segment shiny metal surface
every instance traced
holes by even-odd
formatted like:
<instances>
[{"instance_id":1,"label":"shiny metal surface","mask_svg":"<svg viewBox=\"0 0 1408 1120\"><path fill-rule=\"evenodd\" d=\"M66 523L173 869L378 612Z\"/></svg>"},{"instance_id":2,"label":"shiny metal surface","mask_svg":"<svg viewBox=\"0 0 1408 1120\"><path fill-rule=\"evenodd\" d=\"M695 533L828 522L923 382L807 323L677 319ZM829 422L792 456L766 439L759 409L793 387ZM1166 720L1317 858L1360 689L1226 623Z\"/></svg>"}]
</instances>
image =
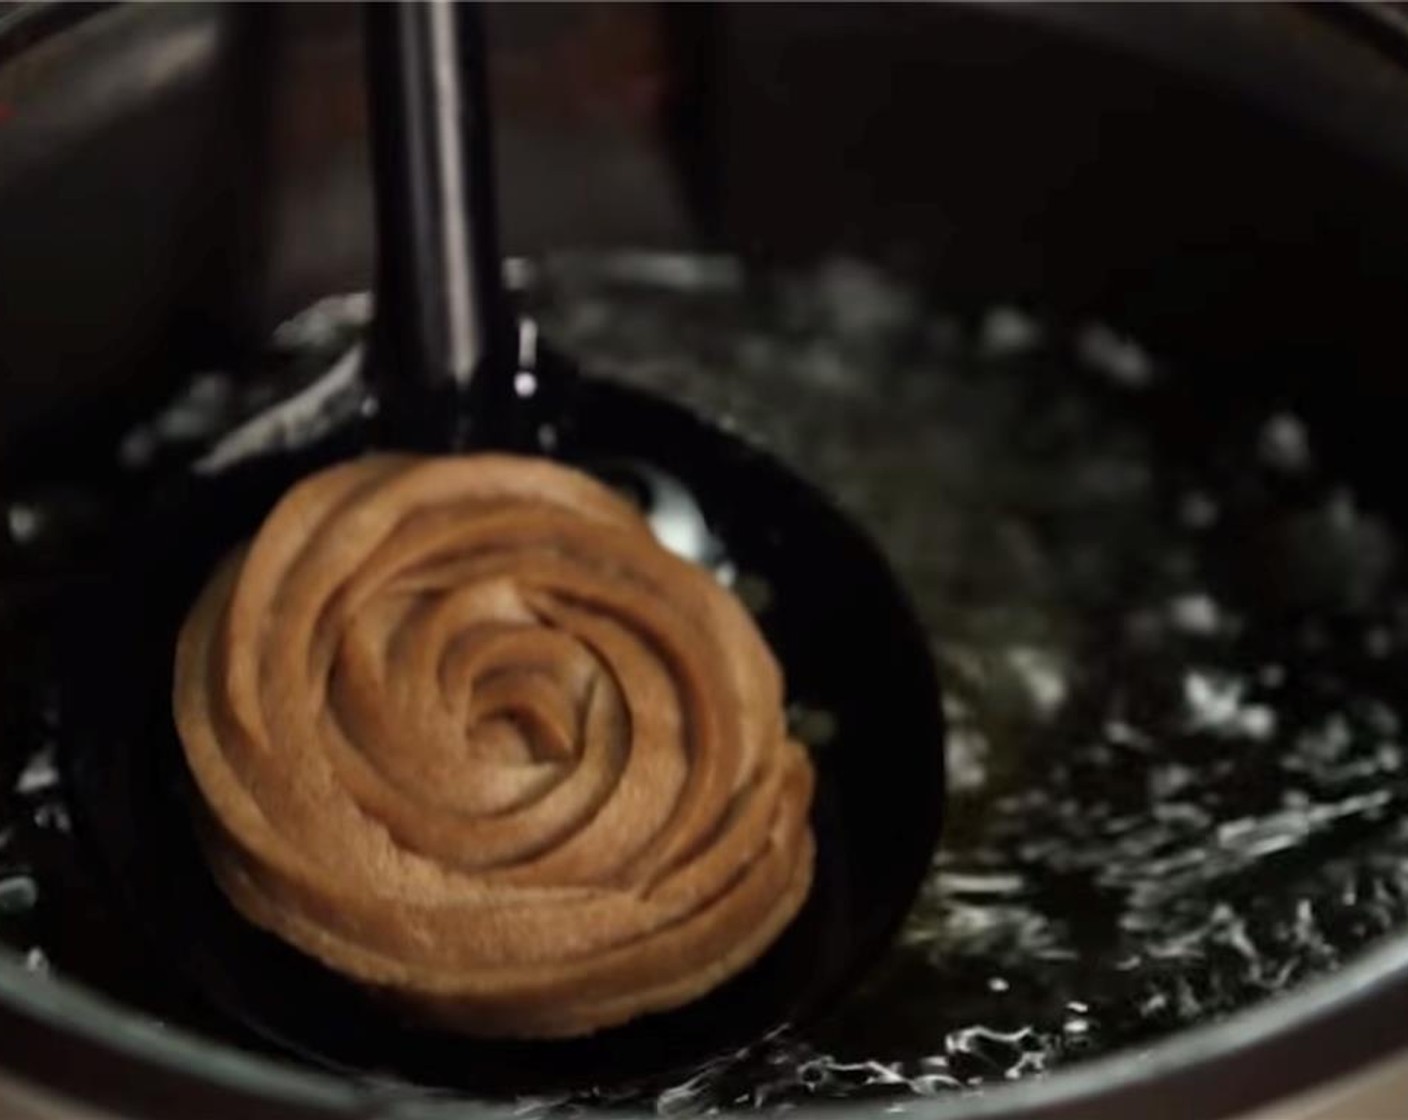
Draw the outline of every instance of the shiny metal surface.
<instances>
[{"instance_id":1,"label":"shiny metal surface","mask_svg":"<svg viewBox=\"0 0 1408 1120\"><path fill-rule=\"evenodd\" d=\"M1408 1115L1408 1056L1389 1060L1369 1070L1291 1100L1278 1101L1241 1120L1399 1120ZM136 1114L118 1115L96 1111L9 1077L0 1079L0 1115L7 1120L143 1120Z\"/></svg>"}]
</instances>

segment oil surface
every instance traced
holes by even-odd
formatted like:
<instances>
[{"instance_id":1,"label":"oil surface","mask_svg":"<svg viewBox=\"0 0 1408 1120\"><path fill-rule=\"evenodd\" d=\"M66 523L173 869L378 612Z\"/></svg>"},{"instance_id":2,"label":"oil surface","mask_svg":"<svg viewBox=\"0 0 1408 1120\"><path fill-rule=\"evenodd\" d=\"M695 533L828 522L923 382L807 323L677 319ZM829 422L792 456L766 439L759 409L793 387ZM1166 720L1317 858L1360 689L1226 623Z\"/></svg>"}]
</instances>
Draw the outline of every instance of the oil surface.
<instances>
[{"instance_id":1,"label":"oil surface","mask_svg":"<svg viewBox=\"0 0 1408 1120\"><path fill-rule=\"evenodd\" d=\"M921 900L896 945L843 1007L803 1035L782 1034L648 1097L658 1111L692 1113L718 1106L769 1108L820 1097L905 1099L1028 1076L1206 1022L1325 971L1408 920L1408 831L1400 682L1408 655L1408 603L1397 532L1323 461L1314 429L1284 405L1230 418L1211 396L1205 416L1187 408L1189 378L1101 324L1057 326L1010 307L959 320L873 270L845 261L805 275L758 275L724 259L615 256L558 260L531 267L525 281L545 334L593 372L673 397L755 441L836 498L885 550L928 627L950 706L950 806L946 834ZM5 666L0 769L0 934L35 968L84 979L158 1017L261 1046L132 962L134 947L76 844L64 784L65 717L46 682L42 642L23 666ZM367 307L357 298L324 306L282 332L265 378L197 377L174 405L114 448L115 465L137 479L165 464L199 460L218 470L240 455L306 439L357 417L363 402L353 378L314 380L350 346ZM101 483L79 479L4 498L9 538L1 557L0 626L38 636L71 543L106 515ZM291 383L304 384L308 408L289 424L213 445ZM640 1099L645 1089L531 1101L543 1109ZM828 712L796 711L798 725L824 743ZM740 572L740 594L767 597Z\"/></svg>"}]
</instances>

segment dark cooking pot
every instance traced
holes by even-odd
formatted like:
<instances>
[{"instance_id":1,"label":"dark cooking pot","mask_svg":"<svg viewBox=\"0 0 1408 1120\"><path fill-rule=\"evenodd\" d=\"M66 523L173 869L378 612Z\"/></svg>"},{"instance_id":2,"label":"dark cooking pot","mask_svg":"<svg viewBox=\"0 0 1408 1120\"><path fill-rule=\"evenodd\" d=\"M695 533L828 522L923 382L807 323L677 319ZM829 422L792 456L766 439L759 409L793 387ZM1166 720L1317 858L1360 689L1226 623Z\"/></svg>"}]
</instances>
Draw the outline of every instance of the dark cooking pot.
<instances>
[{"instance_id":1,"label":"dark cooking pot","mask_svg":"<svg viewBox=\"0 0 1408 1120\"><path fill-rule=\"evenodd\" d=\"M744 257L755 267L803 269L826 257L877 262L962 324L977 316L987 345L1012 348L1032 323L992 305L1037 308L1054 323L1111 322L1186 375L1158 415L1214 444L1235 421L1273 407L1310 424L1318 459L1393 529L1408 518L1393 472L1404 383L1399 366L1408 264L1408 29L1393 9L1238 6L744 6L503 7L492 10L506 248L517 257L652 249L654 277L681 268L683 250ZM322 295L366 288L371 246L355 12L344 6L20 5L0 13L0 481L11 538L0 552L0 610L8 646L28 661L47 638L35 604L101 520L89 483L112 473L114 447L147 462L132 434L198 369L252 369L273 326ZM1 912L0 1061L13 1083L123 1117L406 1117L509 1113L522 1105L413 1097L383 1080L337 1077L248 1046L210 1042L174 1004L152 1011L125 959L72 970L100 992L64 979L64 950L100 958L114 919L76 885L86 872L61 852L39 896L73 897L44 928L60 965L52 976ZM1316 967L1296 965L1240 997L1144 1031L1090 1061L1068 1044L1058 1070L1013 1061L977 1095L937 1092L899 1102L928 1117L1227 1116L1343 1076L1408 1044L1408 941L1401 928L1331 936ZM21 699L5 701L0 778L55 731ZM1138 381L1149 366L1105 331L1106 369ZM853 1095L807 1108L879 1116L897 1100ZM1057 911L1099 909L1079 872L1057 890ZM49 501L71 527L30 548ZM0 796L0 836L29 803ZM1356 553L1373 552L1388 529L1352 539ZM1281 452L1297 450L1300 428L1279 426ZM1106 796L1099 784L1073 787L1092 806ZM1375 827L1401 802L1373 800ZM688 284L708 288L714 273L686 270ZM1090 961L1092 991L1106 983L1100 959ZM860 394L901 392L881 379ZM573 320L548 316L571 342Z\"/></svg>"}]
</instances>

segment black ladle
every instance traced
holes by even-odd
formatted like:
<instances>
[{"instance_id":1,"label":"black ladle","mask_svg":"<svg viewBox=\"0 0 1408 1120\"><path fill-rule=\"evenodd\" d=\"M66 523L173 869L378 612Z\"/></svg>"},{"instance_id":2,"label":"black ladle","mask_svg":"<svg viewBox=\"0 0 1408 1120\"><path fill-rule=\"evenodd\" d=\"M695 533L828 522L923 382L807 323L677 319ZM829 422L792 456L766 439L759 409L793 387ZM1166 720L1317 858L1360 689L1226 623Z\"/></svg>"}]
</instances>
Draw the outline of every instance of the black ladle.
<instances>
[{"instance_id":1,"label":"black ladle","mask_svg":"<svg viewBox=\"0 0 1408 1120\"><path fill-rule=\"evenodd\" d=\"M483 57L474 6L433 1L366 7L379 239L378 302L370 364L381 410L372 432L348 430L301 452L267 456L210 478L186 479L153 495L101 594L81 606L75 670L65 682L73 730L68 744L77 820L166 969L188 984L201 1027L335 1068L478 1092L649 1087L788 1024L823 1013L883 950L911 904L929 864L943 810L943 716L927 640L881 554L830 502L763 453L671 403L603 380L588 379L555 355L522 353L497 249ZM751 590L759 622L784 667L800 736L811 738L820 782L813 816L820 848L814 890L799 919L757 966L688 1007L579 1041L495 1044L448 1035L401 1018L363 990L245 923L207 875L192 829L192 792L171 724L169 695L173 634L217 558L252 530L295 477L371 444L442 451L494 446L552 454L633 489L662 537L698 561L731 568Z\"/></svg>"}]
</instances>

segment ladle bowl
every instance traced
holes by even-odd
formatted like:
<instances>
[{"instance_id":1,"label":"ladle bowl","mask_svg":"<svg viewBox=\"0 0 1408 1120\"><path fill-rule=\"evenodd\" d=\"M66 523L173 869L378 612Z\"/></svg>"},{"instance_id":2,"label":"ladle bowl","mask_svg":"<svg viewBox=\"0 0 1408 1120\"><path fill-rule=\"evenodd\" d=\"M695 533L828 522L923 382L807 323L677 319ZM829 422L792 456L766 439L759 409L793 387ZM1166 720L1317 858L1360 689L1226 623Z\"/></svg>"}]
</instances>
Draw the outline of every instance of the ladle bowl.
<instances>
[{"instance_id":1,"label":"ladle bowl","mask_svg":"<svg viewBox=\"0 0 1408 1120\"><path fill-rule=\"evenodd\" d=\"M197 796L182 764L168 709L175 631L213 564L244 537L290 482L356 447L347 434L301 452L254 460L212 478L178 480L132 523L95 588L75 600L61 703L74 716L66 746L76 809L75 827L132 921L191 1001L206 1001L227 1036L260 1038L292 1054L341 1071L393 1076L417 1084L489 1093L647 1089L825 1011L863 975L894 934L927 867L943 809L942 719L928 646L883 558L816 493L766 456L678 407L604 382L579 381L556 439L556 457L621 480L622 464L650 463L687 486L717 548L715 564L752 589L759 623L787 671L797 734L810 737L819 780L813 824L822 838L813 892L802 914L757 965L697 1003L583 1040L516 1044L470 1040L421 1026L246 923L224 899L203 864L193 811Z\"/></svg>"}]
</instances>

